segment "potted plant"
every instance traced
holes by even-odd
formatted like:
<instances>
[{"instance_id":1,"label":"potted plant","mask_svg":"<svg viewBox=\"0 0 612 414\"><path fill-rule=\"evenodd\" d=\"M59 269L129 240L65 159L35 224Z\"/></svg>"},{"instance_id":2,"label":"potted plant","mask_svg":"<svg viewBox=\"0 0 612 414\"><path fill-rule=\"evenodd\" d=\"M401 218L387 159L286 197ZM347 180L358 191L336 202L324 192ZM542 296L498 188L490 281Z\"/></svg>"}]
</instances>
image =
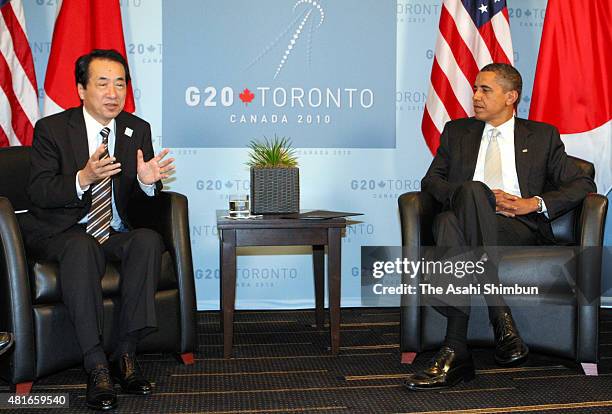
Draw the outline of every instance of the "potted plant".
<instances>
[{"instance_id":1,"label":"potted plant","mask_svg":"<svg viewBox=\"0 0 612 414\"><path fill-rule=\"evenodd\" d=\"M249 155L250 179L251 213L256 214L276 214L299 213L299 170L297 166L297 158L289 138L276 136L270 140L264 137L264 141L252 140L249 145L250 150Z\"/></svg>"}]
</instances>

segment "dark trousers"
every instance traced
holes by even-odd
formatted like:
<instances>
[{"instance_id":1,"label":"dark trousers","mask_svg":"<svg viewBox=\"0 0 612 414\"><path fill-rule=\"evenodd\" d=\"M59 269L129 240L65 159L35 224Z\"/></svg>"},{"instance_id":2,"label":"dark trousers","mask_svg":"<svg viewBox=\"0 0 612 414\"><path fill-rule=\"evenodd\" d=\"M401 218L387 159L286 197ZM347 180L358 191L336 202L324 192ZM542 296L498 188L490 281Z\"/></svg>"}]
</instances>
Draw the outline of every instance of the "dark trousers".
<instances>
[{"instance_id":1,"label":"dark trousers","mask_svg":"<svg viewBox=\"0 0 612 414\"><path fill-rule=\"evenodd\" d=\"M460 186L452 196L450 208L436 216L433 229L437 247L447 247L452 256L465 258L466 254L478 261L485 253L487 257L484 274L478 282L487 283L500 283L497 272L498 248L487 249L487 246L509 246L536 245L544 242L538 231L536 223L530 221L528 217L511 218L495 213L495 196L485 184L475 181L469 181ZM469 297L464 297L464 302L453 300L453 306L445 305L433 306L437 311L447 317L447 343L450 338L463 343L467 341L467 324L470 312ZM486 299L490 318L494 319L499 311L508 309L501 295L486 295Z\"/></svg>"},{"instance_id":2,"label":"dark trousers","mask_svg":"<svg viewBox=\"0 0 612 414\"><path fill-rule=\"evenodd\" d=\"M161 256L163 243L158 233L148 229L139 229L121 233L113 232L108 240L101 245L91 236L86 233L84 225L76 225L62 233L28 247L37 258L58 262L62 297L74 326L78 342L84 355L89 351L100 346L103 322L103 301L101 280L105 272L107 260L120 262L120 290L119 341L136 332L149 333L157 326L154 297L161 270Z\"/></svg>"}]
</instances>

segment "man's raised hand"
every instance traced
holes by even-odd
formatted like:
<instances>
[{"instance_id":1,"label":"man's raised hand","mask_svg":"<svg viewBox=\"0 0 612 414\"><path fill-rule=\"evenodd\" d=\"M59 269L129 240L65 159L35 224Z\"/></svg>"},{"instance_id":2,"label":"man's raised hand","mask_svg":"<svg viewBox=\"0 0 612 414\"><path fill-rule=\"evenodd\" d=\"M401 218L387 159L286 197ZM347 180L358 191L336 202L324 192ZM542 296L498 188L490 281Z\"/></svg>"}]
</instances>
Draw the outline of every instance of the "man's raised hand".
<instances>
[{"instance_id":1,"label":"man's raised hand","mask_svg":"<svg viewBox=\"0 0 612 414\"><path fill-rule=\"evenodd\" d=\"M108 157L101 159L100 158L106 150L105 144L101 144L90 157L85 167L78 172L79 185L83 188L100 181L107 177L113 176L121 171L121 163L115 163L115 157Z\"/></svg>"},{"instance_id":2,"label":"man's raised hand","mask_svg":"<svg viewBox=\"0 0 612 414\"><path fill-rule=\"evenodd\" d=\"M168 178L170 173L174 170L174 158L170 158L166 160L162 159L169 153L169 149L165 149L145 163L142 151L140 148L137 152L137 172L139 180L146 185L152 184L162 179Z\"/></svg>"}]
</instances>

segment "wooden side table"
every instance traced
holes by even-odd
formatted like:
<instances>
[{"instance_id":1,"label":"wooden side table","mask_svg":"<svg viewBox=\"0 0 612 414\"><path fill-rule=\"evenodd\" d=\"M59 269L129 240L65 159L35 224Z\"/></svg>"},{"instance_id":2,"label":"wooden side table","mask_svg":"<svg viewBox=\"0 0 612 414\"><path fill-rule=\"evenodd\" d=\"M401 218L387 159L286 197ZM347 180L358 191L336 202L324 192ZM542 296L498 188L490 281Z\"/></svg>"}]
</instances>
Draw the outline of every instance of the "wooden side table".
<instances>
[{"instance_id":1,"label":"wooden side table","mask_svg":"<svg viewBox=\"0 0 612 414\"><path fill-rule=\"evenodd\" d=\"M231 358L233 339L233 323L235 307L236 279L236 248L247 246L280 246L311 245L313 250L313 261L315 296L315 310L316 324L320 329L324 324L324 262L325 246L328 246L328 298L330 321L331 351L333 355L337 355L339 350L340 336L341 249L341 239L342 231L346 226L345 218L321 219L300 219L296 216L282 216L287 218L276 216L266 216L243 220L226 219L227 211L217 210L217 224L220 240L220 266L221 276L220 291L222 319L222 326L224 337L224 358Z\"/></svg>"}]
</instances>

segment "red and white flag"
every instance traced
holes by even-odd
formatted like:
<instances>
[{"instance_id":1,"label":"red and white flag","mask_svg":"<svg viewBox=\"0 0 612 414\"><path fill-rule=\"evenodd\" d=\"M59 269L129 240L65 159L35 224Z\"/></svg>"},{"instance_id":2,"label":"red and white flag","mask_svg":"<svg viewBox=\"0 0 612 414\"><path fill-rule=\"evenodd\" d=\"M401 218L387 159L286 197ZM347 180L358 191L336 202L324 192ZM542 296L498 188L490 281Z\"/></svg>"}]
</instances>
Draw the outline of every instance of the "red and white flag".
<instances>
[{"instance_id":1,"label":"red and white flag","mask_svg":"<svg viewBox=\"0 0 612 414\"><path fill-rule=\"evenodd\" d=\"M612 188L612 51L612 27L609 20L612 15L612 1L583 2L572 0L550 0L547 6L529 115L530 119L546 122L556 126L560 132L568 153L595 163L595 180L600 193L607 194Z\"/></svg>"},{"instance_id":2,"label":"red and white flag","mask_svg":"<svg viewBox=\"0 0 612 414\"><path fill-rule=\"evenodd\" d=\"M443 0L437 40L427 100L422 122L422 133L431 152L435 154L439 145L439 138L445 124L449 120L473 116L472 98L473 92L472 87L480 68L492 62L513 64L513 51L506 0Z\"/></svg>"},{"instance_id":3,"label":"red and white flag","mask_svg":"<svg viewBox=\"0 0 612 414\"><path fill-rule=\"evenodd\" d=\"M21 0L0 0L0 147L19 145L31 145L33 134L33 126L39 118L38 93L33 61L31 50L27 39L24 12Z\"/></svg>"},{"instance_id":4,"label":"red and white flag","mask_svg":"<svg viewBox=\"0 0 612 414\"><path fill-rule=\"evenodd\" d=\"M43 110L45 115L56 113L68 108L80 105L80 101L75 83L74 70L76 60L81 56L88 53L93 49L114 49L126 57L126 51L123 34L122 21L119 0L62 0L59 5L59 9L54 29L50 55L44 85L45 91L44 106ZM131 83L128 87L125 107L125 111L134 112L135 108Z\"/></svg>"}]
</instances>

